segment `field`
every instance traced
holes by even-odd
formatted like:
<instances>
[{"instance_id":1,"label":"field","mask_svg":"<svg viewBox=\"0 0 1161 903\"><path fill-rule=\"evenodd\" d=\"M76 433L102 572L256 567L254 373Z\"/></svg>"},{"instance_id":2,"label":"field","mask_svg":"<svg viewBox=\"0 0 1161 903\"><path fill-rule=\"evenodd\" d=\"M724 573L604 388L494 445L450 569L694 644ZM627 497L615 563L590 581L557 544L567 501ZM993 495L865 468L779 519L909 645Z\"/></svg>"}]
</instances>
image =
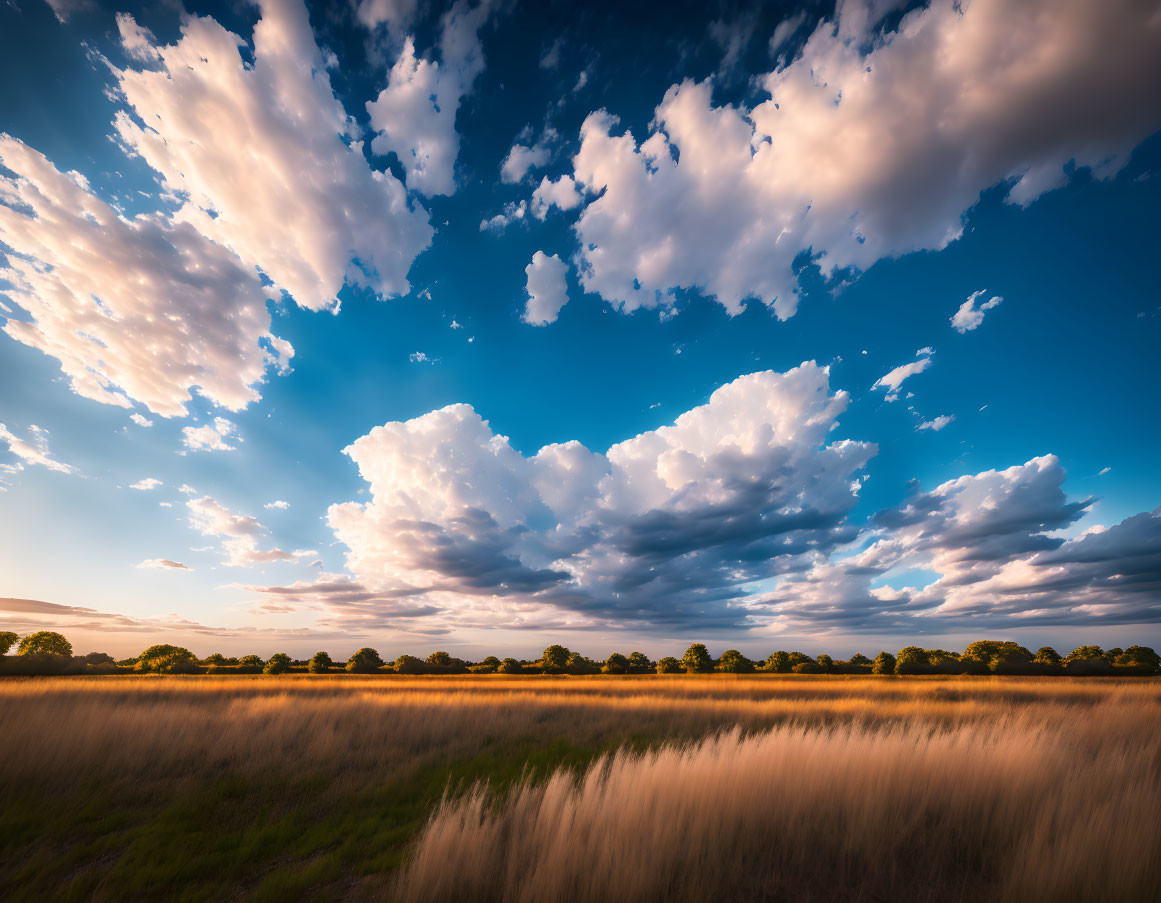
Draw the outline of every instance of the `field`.
<instances>
[{"instance_id":1,"label":"field","mask_svg":"<svg viewBox=\"0 0 1161 903\"><path fill-rule=\"evenodd\" d=\"M7 900L524 900L528 901L653 900L1156 900L1161 881L1161 681L1151 679L762 677L667 678L149 677L6 679L0 685L0 882Z\"/></svg>"}]
</instances>

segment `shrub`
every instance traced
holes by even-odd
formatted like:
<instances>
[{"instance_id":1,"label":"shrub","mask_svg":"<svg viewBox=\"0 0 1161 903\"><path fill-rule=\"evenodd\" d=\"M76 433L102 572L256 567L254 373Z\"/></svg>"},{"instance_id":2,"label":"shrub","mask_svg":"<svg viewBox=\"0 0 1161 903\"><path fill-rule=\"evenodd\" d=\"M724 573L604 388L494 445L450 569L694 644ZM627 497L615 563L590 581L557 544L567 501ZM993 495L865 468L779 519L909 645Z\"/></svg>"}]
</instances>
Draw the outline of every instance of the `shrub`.
<instances>
[{"instance_id":1,"label":"shrub","mask_svg":"<svg viewBox=\"0 0 1161 903\"><path fill-rule=\"evenodd\" d=\"M639 674L652 672L655 667L655 663L648 658L644 653L637 651L632 651L628 658L628 668L631 673Z\"/></svg>"},{"instance_id":2,"label":"shrub","mask_svg":"<svg viewBox=\"0 0 1161 903\"><path fill-rule=\"evenodd\" d=\"M467 673L467 664L461 659L453 657L445 651L437 651L428 656L426 662L429 671L444 673Z\"/></svg>"},{"instance_id":3,"label":"shrub","mask_svg":"<svg viewBox=\"0 0 1161 903\"><path fill-rule=\"evenodd\" d=\"M879 675L891 675L895 674L896 664L895 656L885 651L881 651L876 657L872 664L872 673Z\"/></svg>"},{"instance_id":4,"label":"shrub","mask_svg":"<svg viewBox=\"0 0 1161 903\"><path fill-rule=\"evenodd\" d=\"M801 674L814 674L823 673L823 669L814 661L807 661L797 663L792 666L792 673Z\"/></svg>"},{"instance_id":5,"label":"shrub","mask_svg":"<svg viewBox=\"0 0 1161 903\"><path fill-rule=\"evenodd\" d=\"M287 673L290 669L291 661L289 655L285 653L276 653L267 661L263 669L263 673L273 675Z\"/></svg>"},{"instance_id":6,"label":"shrub","mask_svg":"<svg viewBox=\"0 0 1161 903\"><path fill-rule=\"evenodd\" d=\"M1157 674L1161 667L1161 657L1152 648L1134 645L1130 647L1115 659L1114 663L1118 669L1122 669L1134 674L1147 675Z\"/></svg>"},{"instance_id":7,"label":"shrub","mask_svg":"<svg viewBox=\"0 0 1161 903\"><path fill-rule=\"evenodd\" d=\"M7 655L12 646L16 644L18 639L18 634L8 631L2 631L0 634L0 656Z\"/></svg>"},{"instance_id":8,"label":"shrub","mask_svg":"<svg viewBox=\"0 0 1161 903\"><path fill-rule=\"evenodd\" d=\"M707 673L713 671L713 662L704 644L697 643L690 646L684 655L681 661L688 673Z\"/></svg>"},{"instance_id":9,"label":"shrub","mask_svg":"<svg viewBox=\"0 0 1161 903\"><path fill-rule=\"evenodd\" d=\"M49 655L60 656L68 658L72 656L72 647L68 640L60 633L49 631L39 631L23 638L20 642L18 648L18 655Z\"/></svg>"},{"instance_id":10,"label":"shrub","mask_svg":"<svg viewBox=\"0 0 1161 903\"><path fill-rule=\"evenodd\" d=\"M602 673L613 674L624 674L628 672L629 664L627 657L622 654L614 652L608 658L601 669Z\"/></svg>"},{"instance_id":11,"label":"shrub","mask_svg":"<svg viewBox=\"0 0 1161 903\"><path fill-rule=\"evenodd\" d=\"M770 655L762 665L763 670L774 673L789 673L793 663L790 660L789 652L781 651L776 651Z\"/></svg>"},{"instance_id":12,"label":"shrub","mask_svg":"<svg viewBox=\"0 0 1161 903\"><path fill-rule=\"evenodd\" d=\"M238 673L251 673L253 674L260 673L264 666L264 661L260 656L251 654L243 657L239 660L238 669Z\"/></svg>"},{"instance_id":13,"label":"shrub","mask_svg":"<svg viewBox=\"0 0 1161 903\"><path fill-rule=\"evenodd\" d=\"M323 674L328 673L333 666L333 662L328 654L324 651L320 651L315 653L309 661L307 667L309 673L316 674Z\"/></svg>"},{"instance_id":14,"label":"shrub","mask_svg":"<svg viewBox=\"0 0 1161 903\"><path fill-rule=\"evenodd\" d=\"M570 654L565 667L566 672L573 675L588 675L600 673L602 669L600 665L594 661L578 653L574 652Z\"/></svg>"},{"instance_id":15,"label":"shrub","mask_svg":"<svg viewBox=\"0 0 1161 903\"><path fill-rule=\"evenodd\" d=\"M681 664L675 657L667 656L659 660L656 666L656 672L659 674L667 674L680 673L682 669Z\"/></svg>"},{"instance_id":16,"label":"shrub","mask_svg":"<svg viewBox=\"0 0 1161 903\"><path fill-rule=\"evenodd\" d=\"M505 658L501 663L498 669L499 673L506 674L522 674L524 669L518 660L511 658Z\"/></svg>"},{"instance_id":17,"label":"shrub","mask_svg":"<svg viewBox=\"0 0 1161 903\"><path fill-rule=\"evenodd\" d=\"M469 666L468 670L473 673L482 674L491 674L497 672L501 663L497 657L493 656L489 656L479 663Z\"/></svg>"},{"instance_id":18,"label":"shrub","mask_svg":"<svg viewBox=\"0 0 1161 903\"><path fill-rule=\"evenodd\" d=\"M394 666L396 673L403 674L417 675L426 673L428 669L423 661L416 657L404 654L395 661ZM351 670L349 666L347 670Z\"/></svg>"},{"instance_id":19,"label":"shrub","mask_svg":"<svg viewBox=\"0 0 1161 903\"><path fill-rule=\"evenodd\" d=\"M717 670L726 673L752 673L754 670L754 664L745 656L740 651L731 649L723 653L718 663Z\"/></svg>"},{"instance_id":20,"label":"shrub","mask_svg":"<svg viewBox=\"0 0 1161 903\"><path fill-rule=\"evenodd\" d=\"M141 673L156 673L185 674L198 673L197 660L193 653L186 648L165 644L152 645L141 653L134 665L134 670Z\"/></svg>"},{"instance_id":21,"label":"shrub","mask_svg":"<svg viewBox=\"0 0 1161 903\"><path fill-rule=\"evenodd\" d=\"M346 670L351 673L375 673L384 663L378 652L371 647L363 647L353 654L347 663Z\"/></svg>"},{"instance_id":22,"label":"shrub","mask_svg":"<svg viewBox=\"0 0 1161 903\"><path fill-rule=\"evenodd\" d=\"M560 644L553 644L546 648L540 660L543 672L547 674L558 674L564 672L571 654L570 650Z\"/></svg>"},{"instance_id":23,"label":"shrub","mask_svg":"<svg viewBox=\"0 0 1161 903\"><path fill-rule=\"evenodd\" d=\"M1078 676L1097 676L1113 673L1113 667L1100 647L1091 645L1077 648L1064 659L1064 669L1066 674Z\"/></svg>"}]
</instances>

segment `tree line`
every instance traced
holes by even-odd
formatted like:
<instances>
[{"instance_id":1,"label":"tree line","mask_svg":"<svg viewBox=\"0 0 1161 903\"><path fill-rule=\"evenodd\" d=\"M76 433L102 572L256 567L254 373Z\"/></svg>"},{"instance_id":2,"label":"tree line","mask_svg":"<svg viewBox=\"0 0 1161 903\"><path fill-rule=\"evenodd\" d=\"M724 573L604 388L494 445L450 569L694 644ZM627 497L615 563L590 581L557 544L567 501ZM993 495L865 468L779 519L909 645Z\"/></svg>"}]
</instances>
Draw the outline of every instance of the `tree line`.
<instances>
[{"instance_id":1,"label":"tree line","mask_svg":"<svg viewBox=\"0 0 1161 903\"><path fill-rule=\"evenodd\" d=\"M74 655L71 643L60 632L40 631L21 637L11 632L0 632L0 674L242 674L333 673L341 671L358 674L547 674L551 675L756 673L876 675L1153 675L1161 673L1161 657L1151 647L1103 648L1093 645L1080 646L1064 657L1047 645L1034 652L1012 641L979 640L968 645L962 653L908 646L893 654L883 650L873 660L858 653L843 661L822 653L813 657L797 651L775 651L763 660L753 660L733 648L714 658L703 643L693 643L680 659L670 656L654 661L642 652L613 653L600 662L558 644L550 645L536 661L491 656L474 663L437 650L425 658L404 654L389 663L372 647L359 648L344 664L322 651L303 661L282 652L265 659L258 655L231 657L216 653L201 659L184 647L165 644L152 645L136 657L118 660L103 652Z\"/></svg>"}]
</instances>

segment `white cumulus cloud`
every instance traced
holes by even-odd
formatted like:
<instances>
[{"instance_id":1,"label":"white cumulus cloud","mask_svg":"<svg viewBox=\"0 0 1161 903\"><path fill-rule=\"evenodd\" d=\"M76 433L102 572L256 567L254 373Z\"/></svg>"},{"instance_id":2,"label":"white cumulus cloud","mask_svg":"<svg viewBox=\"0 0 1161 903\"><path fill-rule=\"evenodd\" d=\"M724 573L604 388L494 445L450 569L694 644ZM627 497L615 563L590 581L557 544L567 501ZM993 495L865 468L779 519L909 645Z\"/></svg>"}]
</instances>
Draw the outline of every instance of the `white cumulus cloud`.
<instances>
[{"instance_id":1,"label":"white cumulus cloud","mask_svg":"<svg viewBox=\"0 0 1161 903\"><path fill-rule=\"evenodd\" d=\"M163 485L163 481L153 477L145 478L129 485L131 489L146 491L151 491Z\"/></svg>"},{"instance_id":2,"label":"white cumulus cloud","mask_svg":"<svg viewBox=\"0 0 1161 903\"><path fill-rule=\"evenodd\" d=\"M970 295L958 309L950 320L952 327L958 332L962 334L975 329L982 323L986 312L998 306L1003 302L1003 297L995 296L977 306L977 300L986 294L986 290L980 290Z\"/></svg>"},{"instance_id":3,"label":"white cumulus cloud","mask_svg":"<svg viewBox=\"0 0 1161 903\"><path fill-rule=\"evenodd\" d=\"M370 502L332 505L327 521L348 550L346 563L357 580L380 598L423 600L462 619L511 624L525 618L567 617L585 622L739 624L747 613L735 605L748 581L777 574L814 549L829 549L852 535L844 518L855 502L850 484L874 451L873 445L843 440L827 443L827 435L847 403L846 393L830 394L827 371L811 363L785 373L763 372L741 377L714 392L707 404L682 414L674 423L596 453L575 442L547 446L529 458L518 452L468 405L454 405L412 420L379 426L346 449L370 487Z\"/></svg>"},{"instance_id":4,"label":"white cumulus cloud","mask_svg":"<svg viewBox=\"0 0 1161 903\"><path fill-rule=\"evenodd\" d=\"M385 296L408 292L407 274L414 259L429 243L432 233L426 211L410 204L404 187L390 172L372 170L364 157L357 130L333 92L325 61L314 38L301 0L262 0L252 43L253 63L244 61L239 49L247 44L211 18L191 16L183 21L181 38L171 46L147 45L140 29L132 33L130 52L138 57L152 46L160 63L145 69L113 70L128 109L117 114L115 126L122 143L160 174L165 189L183 202L176 217L236 252L247 264L258 267L301 306L310 310L335 309L336 295L345 282L364 285Z\"/></svg>"},{"instance_id":5,"label":"white cumulus cloud","mask_svg":"<svg viewBox=\"0 0 1161 903\"><path fill-rule=\"evenodd\" d=\"M478 33L490 14L491 4L486 0L473 8L460 0L444 16L441 22L440 61L426 59L416 54L414 37L409 37L390 72L387 85L376 99L366 104L372 127L377 133L372 142L372 150L379 154L394 153L405 170L408 187L428 196L453 194L455 190L454 170L459 148L459 136L456 130L456 116L463 97L468 94L485 64Z\"/></svg>"},{"instance_id":6,"label":"white cumulus cloud","mask_svg":"<svg viewBox=\"0 0 1161 903\"><path fill-rule=\"evenodd\" d=\"M199 427L189 426L182 428L182 442L185 447L192 450L221 451L229 451L236 450L237 446L229 443L240 440L236 425L232 422L225 418L217 417L210 423Z\"/></svg>"},{"instance_id":7,"label":"white cumulus cloud","mask_svg":"<svg viewBox=\"0 0 1161 903\"><path fill-rule=\"evenodd\" d=\"M542 326L555 322L561 309L568 302L566 275L569 266L556 255L549 256L537 250L526 269L528 297L522 319L531 325Z\"/></svg>"},{"instance_id":8,"label":"white cumulus cloud","mask_svg":"<svg viewBox=\"0 0 1161 903\"><path fill-rule=\"evenodd\" d=\"M267 549L260 548L259 540L268 530L254 517L235 513L210 496L202 496L186 500L190 524L205 536L220 537L225 565L233 567L258 566L274 562L300 560L318 555L314 550L285 551L276 547Z\"/></svg>"},{"instance_id":9,"label":"white cumulus cloud","mask_svg":"<svg viewBox=\"0 0 1161 903\"><path fill-rule=\"evenodd\" d=\"M208 240L188 222L173 223L158 215L123 219L90 191L85 178L77 173L63 174L44 156L17 139L0 134L0 163L15 174L0 180L0 241L14 250L0 274L14 286L0 291L27 313L27 319L7 318L2 328L12 337L57 359L77 395L127 408L136 400L163 417L182 416L194 391L225 409L239 410L258 397L257 387L271 364L284 368L294 351L288 343L271 335L266 294L258 275L224 247Z\"/></svg>"},{"instance_id":10,"label":"white cumulus cloud","mask_svg":"<svg viewBox=\"0 0 1161 903\"><path fill-rule=\"evenodd\" d=\"M550 208L554 206L563 211L567 211L576 208L582 202L583 197L573 178L567 174L552 182L547 177L543 178L539 186L533 191L531 206L532 213L538 220L544 220Z\"/></svg>"},{"instance_id":11,"label":"white cumulus cloud","mask_svg":"<svg viewBox=\"0 0 1161 903\"><path fill-rule=\"evenodd\" d=\"M752 108L714 104L711 82L685 81L670 88L656 109L650 133L640 139L619 130L616 117L599 110L584 121L573 176L596 196L576 222L582 285L624 310L670 304L676 289L696 287L736 314L748 299L759 299L785 319L797 308L795 257L809 248L826 276L865 269L881 259L944 246L962 234L964 214L988 187L1011 181L1007 200L1024 205L1066 181L1066 164L1091 168L1096 179L1114 176L1135 146L1161 125L1161 34L1154 5L1133 0L1024 0L937 0L909 12L889 31L879 20L897 4L852 0L816 26L795 60L757 79L768 98Z\"/></svg>"}]
</instances>

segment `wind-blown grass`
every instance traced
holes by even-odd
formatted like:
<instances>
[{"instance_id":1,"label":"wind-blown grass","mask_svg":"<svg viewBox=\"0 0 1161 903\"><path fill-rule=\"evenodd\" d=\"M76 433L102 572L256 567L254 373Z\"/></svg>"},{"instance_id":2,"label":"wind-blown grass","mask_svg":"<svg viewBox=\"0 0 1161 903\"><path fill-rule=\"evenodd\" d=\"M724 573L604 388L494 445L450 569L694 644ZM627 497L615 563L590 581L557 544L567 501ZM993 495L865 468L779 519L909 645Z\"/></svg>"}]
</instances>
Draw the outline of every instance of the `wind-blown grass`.
<instances>
[{"instance_id":1,"label":"wind-blown grass","mask_svg":"<svg viewBox=\"0 0 1161 903\"><path fill-rule=\"evenodd\" d=\"M0 882L10 900L369 899L491 899L684 899L732 891L740 899L879 899L886 895L973 900L987 893L1024 899L1143 899L1141 889L1158 881L1161 683L1153 680L737 678L255 678L139 678L11 680L0 682Z\"/></svg>"}]
</instances>

